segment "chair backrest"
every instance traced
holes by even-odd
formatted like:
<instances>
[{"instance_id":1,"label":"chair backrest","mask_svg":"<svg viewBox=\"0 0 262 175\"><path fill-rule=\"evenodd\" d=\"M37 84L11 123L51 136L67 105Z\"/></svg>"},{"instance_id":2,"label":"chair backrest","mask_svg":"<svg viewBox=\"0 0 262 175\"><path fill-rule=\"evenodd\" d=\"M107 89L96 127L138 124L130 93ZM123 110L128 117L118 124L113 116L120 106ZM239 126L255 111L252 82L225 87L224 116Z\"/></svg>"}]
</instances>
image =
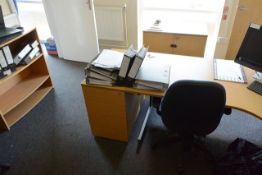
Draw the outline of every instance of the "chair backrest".
<instances>
[{"instance_id":1,"label":"chair backrest","mask_svg":"<svg viewBox=\"0 0 262 175\"><path fill-rule=\"evenodd\" d=\"M218 83L206 81L181 80L172 84L168 89L165 95L162 100L160 108L161 117L164 124L170 131L174 131L180 134L193 135L206 135L210 133L216 129L219 123L224 112L226 100L226 93L224 87Z\"/></svg>"}]
</instances>

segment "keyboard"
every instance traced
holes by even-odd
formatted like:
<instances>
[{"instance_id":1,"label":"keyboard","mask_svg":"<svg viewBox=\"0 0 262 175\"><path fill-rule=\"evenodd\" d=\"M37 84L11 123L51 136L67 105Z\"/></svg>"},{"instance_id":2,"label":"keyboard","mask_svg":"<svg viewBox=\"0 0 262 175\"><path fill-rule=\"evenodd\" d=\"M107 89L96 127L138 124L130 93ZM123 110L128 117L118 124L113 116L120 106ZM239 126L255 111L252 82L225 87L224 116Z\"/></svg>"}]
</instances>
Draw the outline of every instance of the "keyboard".
<instances>
[{"instance_id":1,"label":"keyboard","mask_svg":"<svg viewBox=\"0 0 262 175\"><path fill-rule=\"evenodd\" d=\"M261 95L262 95L262 84L259 82L257 81L255 81L251 83L248 87L248 89L249 89Z\"/></svg>"}]
</instances>

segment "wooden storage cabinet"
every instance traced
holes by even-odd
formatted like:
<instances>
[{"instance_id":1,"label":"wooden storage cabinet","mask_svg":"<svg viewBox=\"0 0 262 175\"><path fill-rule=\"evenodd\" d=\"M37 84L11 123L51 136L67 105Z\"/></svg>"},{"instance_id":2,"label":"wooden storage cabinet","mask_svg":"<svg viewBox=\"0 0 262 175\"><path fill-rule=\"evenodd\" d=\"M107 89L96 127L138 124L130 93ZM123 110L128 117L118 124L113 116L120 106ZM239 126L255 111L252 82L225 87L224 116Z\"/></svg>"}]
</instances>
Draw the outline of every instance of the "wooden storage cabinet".
<instances>
[{"instance_id":1,"label":"wooden storage cabinet","mask_svg":"<svg viewBox=\"0 0 262 175\"><path fill-rule=\"evenodd\" d=\"M173 54L204 57L204 55L207 37L206 35L194 35L178 34L159 32L144 31L143 34L143 40L144 45L149 47L149 51L154 52L166 53Z\"/></svg>"},{"instance_id":2,"label":"wooden storage cabinet","mask_svg":"<svg viewBox=\"0 0 262 175\"><path fill-rule=\"evenodd\" d=\"M41 46L40 47L40 55L32 60L28 65L18 66L15 72L8 76L0 80L0 129L8 129L20 119L27 113L44 98L53 87ZM36 29L34 29L17 37L5 43L0 46L1 48L7 45L9 46L13 56L14 56L26 45L36 40L40 41L37 35Z\"/></svg>"},{"instance_id":3,"label":"wooden storage cabinet","mask_svg":"<svg viewBox=\"0 0 262 175\"><path fill-rule=\"evenodd\" d=\"M102 86L92 85L86 84L84 80L81 85L82 87L85 102L88 115L89 122L93 135L106 138L127 142L131 132L133 125L140 110L142 103L144 99L144 96L123 91L119 91L118 89L110 89Z\"/></svg>"}]
</instances>

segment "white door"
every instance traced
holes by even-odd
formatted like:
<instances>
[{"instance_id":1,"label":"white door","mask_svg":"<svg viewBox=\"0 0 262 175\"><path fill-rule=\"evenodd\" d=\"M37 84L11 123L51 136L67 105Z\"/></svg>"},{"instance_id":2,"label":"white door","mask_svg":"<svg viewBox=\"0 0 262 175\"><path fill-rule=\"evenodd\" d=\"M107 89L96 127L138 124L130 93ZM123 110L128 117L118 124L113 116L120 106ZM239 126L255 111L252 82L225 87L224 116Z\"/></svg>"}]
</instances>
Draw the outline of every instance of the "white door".
<instances>
[{"instance_id":1,"label":"white door","mask_svg":"<svg viewBox=\"0 0 262 175\"><path fill-rule=\"evenodd\" d=\"M95 18L94 13L94 9L93 0L43 0L43 2L51 32L56 42L59 56L69 60L85 62L89 62L97 55L99 51L97 34Z\"/></svg>"}]
</instances>

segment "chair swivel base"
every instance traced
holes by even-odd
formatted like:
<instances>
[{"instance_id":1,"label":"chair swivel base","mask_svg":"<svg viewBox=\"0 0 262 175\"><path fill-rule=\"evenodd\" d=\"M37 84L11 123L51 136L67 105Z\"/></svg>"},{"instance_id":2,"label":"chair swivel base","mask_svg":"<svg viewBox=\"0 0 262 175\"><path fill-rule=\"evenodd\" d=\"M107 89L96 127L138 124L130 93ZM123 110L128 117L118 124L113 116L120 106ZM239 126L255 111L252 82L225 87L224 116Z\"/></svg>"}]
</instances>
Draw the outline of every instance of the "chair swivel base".
<instances>
[{"instance_id":1,"label":"chair swivel base","mask_svg":"<svg viewBox=\"0 0 262 175\"><path fill-rule=\"evenodd\" d=\"M159 146L172 143L179 143L181 144L179 152L181 154L177 157L179 158L177 165L176 163L176 169L178 174L181 174L185 172L183 160L184 158L184 153L186 152L190 152L193 148L198 150L206 154L207 155L210 162L215 163L215 159L214 157L208 149L201 143L201 139L199 138L190 137L192 138L190 139L184 139L184 138L177 135L171 134L173 135L168 134L166 138L163 138L151 144L151 149L155 149Z\"/></svg>"}]
</instances>

